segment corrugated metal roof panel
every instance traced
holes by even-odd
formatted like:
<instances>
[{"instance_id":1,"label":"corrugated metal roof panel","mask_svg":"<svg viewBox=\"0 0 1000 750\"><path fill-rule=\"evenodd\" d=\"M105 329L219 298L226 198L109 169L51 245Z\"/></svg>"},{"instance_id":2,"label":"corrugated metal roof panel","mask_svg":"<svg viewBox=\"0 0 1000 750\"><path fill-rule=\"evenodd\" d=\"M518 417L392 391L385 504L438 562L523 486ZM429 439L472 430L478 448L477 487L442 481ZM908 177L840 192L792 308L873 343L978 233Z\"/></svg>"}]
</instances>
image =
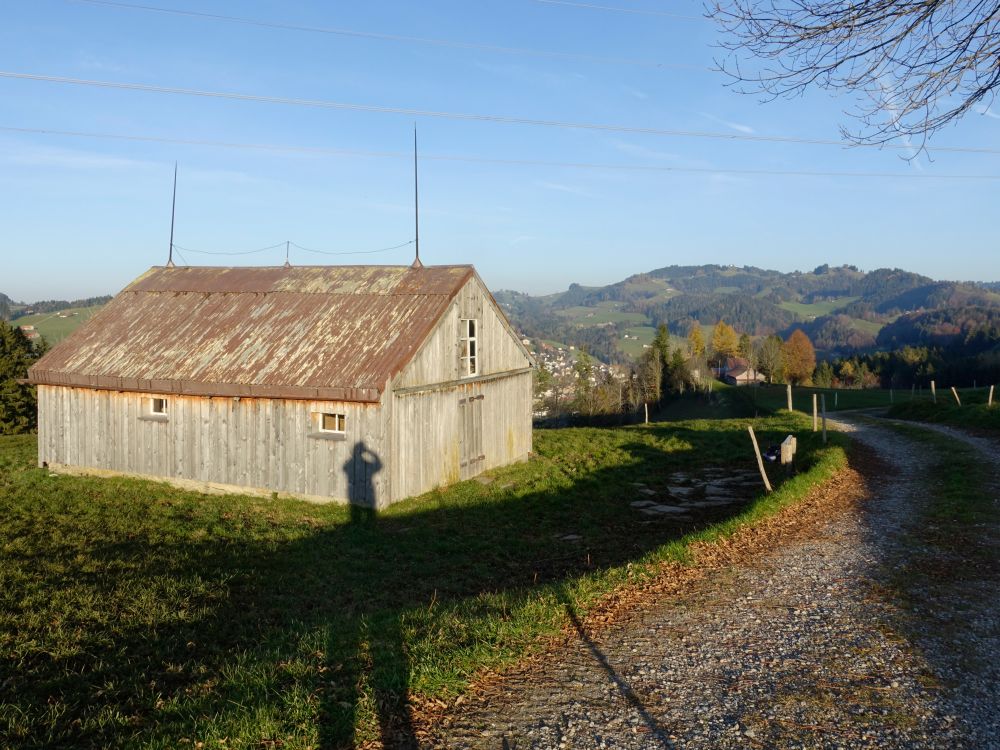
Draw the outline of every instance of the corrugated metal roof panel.
<instances>
[{"instance_id":1,"label":"corrugated metal roof panel","mask_svg":"<svg viewBox=\"0 0 1000 750\"><path fill-rule=\"evenodd\" d=\"M470 265L415 268L400 266L344 266L338 267L248 268L154 268L132 283L90 321L30 368L32 382L206 395L242 395L375 401L389 379L413 356L460 288L475 273Z\"/></svg>"}]
</instances>

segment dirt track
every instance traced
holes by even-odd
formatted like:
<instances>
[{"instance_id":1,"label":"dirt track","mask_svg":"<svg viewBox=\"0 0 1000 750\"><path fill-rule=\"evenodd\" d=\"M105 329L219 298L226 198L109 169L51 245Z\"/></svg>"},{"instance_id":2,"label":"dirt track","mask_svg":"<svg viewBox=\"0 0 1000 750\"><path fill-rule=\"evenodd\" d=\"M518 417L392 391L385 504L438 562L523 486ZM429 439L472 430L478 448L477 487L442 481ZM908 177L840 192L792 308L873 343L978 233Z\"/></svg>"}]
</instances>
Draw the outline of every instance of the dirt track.
<instances>
[{"instance_id":1,"label":"dirt track","mask_svg":"<svg viewBox=\"0 0 1000 750\"><path fill-rule=\"evenodd\" d=\"M685 748L819 747L826 748L1000 748L1000 541L997 524L973 528L961 545L940 545L915 522L929 483L921 447L881 427L854 421L846 425L862 444L864 482L848 476L764 529L748 532L724 560L710 564L711 574L658 596L593 636L583 622L566 644L533 667L494 683L435 723L432 746L474 748ZM995 444L950 432L978 449L1000 478L1000 462Z\"/></svg>"}]
</instances>

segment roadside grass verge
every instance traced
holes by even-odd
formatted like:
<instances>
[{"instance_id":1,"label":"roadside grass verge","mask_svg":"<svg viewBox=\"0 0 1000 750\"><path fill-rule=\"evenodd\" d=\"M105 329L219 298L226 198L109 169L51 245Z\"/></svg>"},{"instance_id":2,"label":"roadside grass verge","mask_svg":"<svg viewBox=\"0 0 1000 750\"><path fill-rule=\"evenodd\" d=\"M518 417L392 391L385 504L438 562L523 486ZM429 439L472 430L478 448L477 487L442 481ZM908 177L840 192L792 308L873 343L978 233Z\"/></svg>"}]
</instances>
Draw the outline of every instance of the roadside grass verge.
<instances>
[{"instance_id":1,"label":"roadside grass verge","mask_svg":"<svg viewBox=\"0 0 1000 750\"><path fill-rule=\"evenodd\" d=\"M967 394L962 394L963 406L959 407L949 394L940 394L936 405L930 401L919 401L898 404L889 410L888 415L894 418L908 420L947 424L959 427L1000 433L1000 404L995 400L1000 398L1000 394L996 394L994 403L991 408L986 405L986 397L982 396L978 403L974 400L970 403L967 399Z\"/></svg>"},{"instance_id":2,"label":"roadside grass verge","mask_svg":"<svg viewBox=\"0 0 1000 750\"><path fill-rule=\"evenodd\" d=\"M536 430L536 458L492 473L492 483L467 482L399 504L376 516L348 508L235 496L207 496L139 480L56 476L35 467L34 437L0 438L0 746L149 747L347 747L383 738L407 739L410 704L455 697L482 671L502 669L540 647L567 624L567 607L583 616L613 593L652 581L666 562L690 563L692 543L718 540L795 502L846 465L845 437L834 434L825 448L801 415L784 414L753 422L763 445L797 433L801 473L733 514L718 513L688 524L644 518L630 508L639 482L656 491L665 487L671 473L710 466L755 467L744 421L701 421L607 429Z\"/></svg>"},{"instance_id":3,"label":"roadside grass verge","mask_svg":"<svg viewBox=\"0 0 1000 750\"><path fill-rule=\"evenodd\" d=\"M996 512L992 493L988 487L990 476L977 451L970 446L947 436L921 427L895 423L884 423L879 419L880 424L917 443L926 450L929 501L923 514L929 523L948 526L949 530L995 518Z\"/></svg>"},{"instance_id":4,"label":"roadside grass verge","mask_svg":"<svg viewBox=\"0 0 1000 750\"><path fill-rule=\"evenodd\" d=\"M914 394L908 389L889 390L885 389L835 389L793 386L793 409L811 416L813 395L826 395L827 414L847 410L885 408L920 410L933 405L929 391L918 391ZM735 390L760 414L773 413L787 408L786 385L762 385L755 387L742 387ZM964 404L986 404L988 389L980 388L957 389ZM944 410L950 405L955 406L950 390L942 387L938 391L938 408Z\"/></svg>"}]
</instances>

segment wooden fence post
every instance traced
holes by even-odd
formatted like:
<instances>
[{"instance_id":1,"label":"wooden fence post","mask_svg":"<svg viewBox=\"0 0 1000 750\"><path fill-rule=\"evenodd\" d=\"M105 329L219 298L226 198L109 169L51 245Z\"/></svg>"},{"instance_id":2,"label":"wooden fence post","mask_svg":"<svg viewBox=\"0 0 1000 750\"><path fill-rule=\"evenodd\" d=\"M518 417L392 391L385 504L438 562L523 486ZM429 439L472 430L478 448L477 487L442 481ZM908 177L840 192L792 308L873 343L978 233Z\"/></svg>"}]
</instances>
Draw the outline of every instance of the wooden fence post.
<instances>
[{"instance_id":1,"label":"wooden fence post","mask_svg":"<svg viewBox=\"0 0 1000 750\"><path fill-rule=\"evenodd\" d=\"M951 389L951 390L954 396L959 407L961 407L961 401L956 389L953 385Z\"/></svg>"},{"instance_id":2,"label":"wooden fence post","mask_svg":"<svg viewBox=\"0 0 1000 750\"><path fill-rule=\"evenodd\" d=\"M835 402L834 407L839 409L839 392L835 392L834 396L835 398Z\"/></svg>"},{"instance_id":3,"label":"wooden fence post","mask_svg":"<svg viewBox=\"0 0 1000 750\"><path fill-rule=\"evenodd\" d=\"M792 384L787 384L786 388L787 402L787 408L790 413L793 410L792 393Z\"/></svg>"},{"instance_id":4,"label":"wooden fence post","mask_svg":"<svg viewBox=\"0 0 1000 750\"><path fill-rule=\"evenodd\" d=\"M824 446L827 442L827 434L826 411L826 407L825 394L821 394L822 420L822 434Z\"/></svg>"},{"instance_id":5,"label":"wooden fence post","mask_svg":"<svg viewBox=\"0 0 1000 750\"><path fill-rule=\"evenodd\" d=\"M995 386L991 385L990 387L988 399L988 407L992 407Z\"/></svg>"},{"instance_id":6,"label":"wooden fence post","mask_svg":"<svg viewBox=\"0 0 1000 750\"><path fill-rule=\"evenodd\" d=\"M645 425L649 423L648 402L644 402L645 421Z\"/></svg>"},{"instance_id":7,"label":"wooden fence post","mask_svg":"<svg viewBox=\"0 0 1000 750\"><path fill-rule=\"evenodd\" d=\"M763 480L767 492L772 492L772 488L767 476L758 443L752 425L747 425L752 442L761 476Z\"/></svg>"},{"instance_id":8,"label":"wooden fence post","mask_svg":"<svg viewBox=\"0 0 1000 750\"><path fill-rule=\"evenodd\" d=\"M813 431L814 433L818 431L818 396L814 392L813 397Z\"/></svg>"},{"instance_id":9,"label":"wooden fence post","mask_svg":"<svg viewBox=\"0 0 1000 750\"><path fill-rule=\"evenodd\" d=\"M931 384L931 391L933 403L937 404L936 395L936 384L934 380L932 380L930 386Z\"/></svg>"}]
</instances>

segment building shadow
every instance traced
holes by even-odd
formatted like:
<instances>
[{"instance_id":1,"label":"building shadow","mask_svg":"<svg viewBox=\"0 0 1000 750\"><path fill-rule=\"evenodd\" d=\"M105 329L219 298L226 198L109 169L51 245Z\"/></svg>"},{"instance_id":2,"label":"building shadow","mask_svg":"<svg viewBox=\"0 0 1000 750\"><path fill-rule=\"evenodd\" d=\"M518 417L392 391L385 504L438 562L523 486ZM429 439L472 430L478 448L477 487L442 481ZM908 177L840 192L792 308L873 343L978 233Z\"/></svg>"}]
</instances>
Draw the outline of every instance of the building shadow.
<instances>
[{"instance_id":1,"label":"building shadow","mask_svg":"<svg viewBox=\"0 0 1000 750\"><path fill-rule=\"evenodd\" d=\"M442 503L432 493L423 502L376 515L370 507L317 517L304 506L283 505L280 524L258 508L220 502L153 483L120 483L79 479L95 511L84 518L52 515L52 534L14 561L37 580L38 590L54 592L83 586L103 608L124 607L122 591L157 591L177 612L110 619L113 625L81 629L74 655L58 661L41 652L36 656L0 655L0 683L11 711L23 718L16 746L47 746L55 735L64 747L109 747L140 741L171 745L195 732L211 716L211 726L238 732L250 716L268 716L277 736L259 738L261 748L319 740L322 748L349 748L359 744L358 727L376 728L387 748L417 747L411 707L413 685L433 685L439 676L413 673L414 649L475 647L462 623L503 623L548 587L555 593L581 575L633 562L669 541L720 518L722 511L683 522L642 517L630 507L636 479L665 478L678 467L678 454L695 461L717 461L715 454L688 455L675 446L669 456L651 444L622 442L622 463L594 470L577 469L546 485L468 484L463 492L477 500ZM372 498L382 459L361 442L344 465L353 497ZM139 524L127 533L101 519L139 497L182 529L165 535L157 523ZM593 642L585 640L609 678L653 727L655 723ZM681 428L662 428L678 445L698 443L698 437ZM62 696L78 696L54 720L45 707ZM51 566L47 561L84 555L89 565ZM129 719L127 724L98 720L111 710ZM90 524L85 548L78 544L80 524ZM587 639L577 614L569 608L570 623Z\"/></svg>"}]
</instances>

